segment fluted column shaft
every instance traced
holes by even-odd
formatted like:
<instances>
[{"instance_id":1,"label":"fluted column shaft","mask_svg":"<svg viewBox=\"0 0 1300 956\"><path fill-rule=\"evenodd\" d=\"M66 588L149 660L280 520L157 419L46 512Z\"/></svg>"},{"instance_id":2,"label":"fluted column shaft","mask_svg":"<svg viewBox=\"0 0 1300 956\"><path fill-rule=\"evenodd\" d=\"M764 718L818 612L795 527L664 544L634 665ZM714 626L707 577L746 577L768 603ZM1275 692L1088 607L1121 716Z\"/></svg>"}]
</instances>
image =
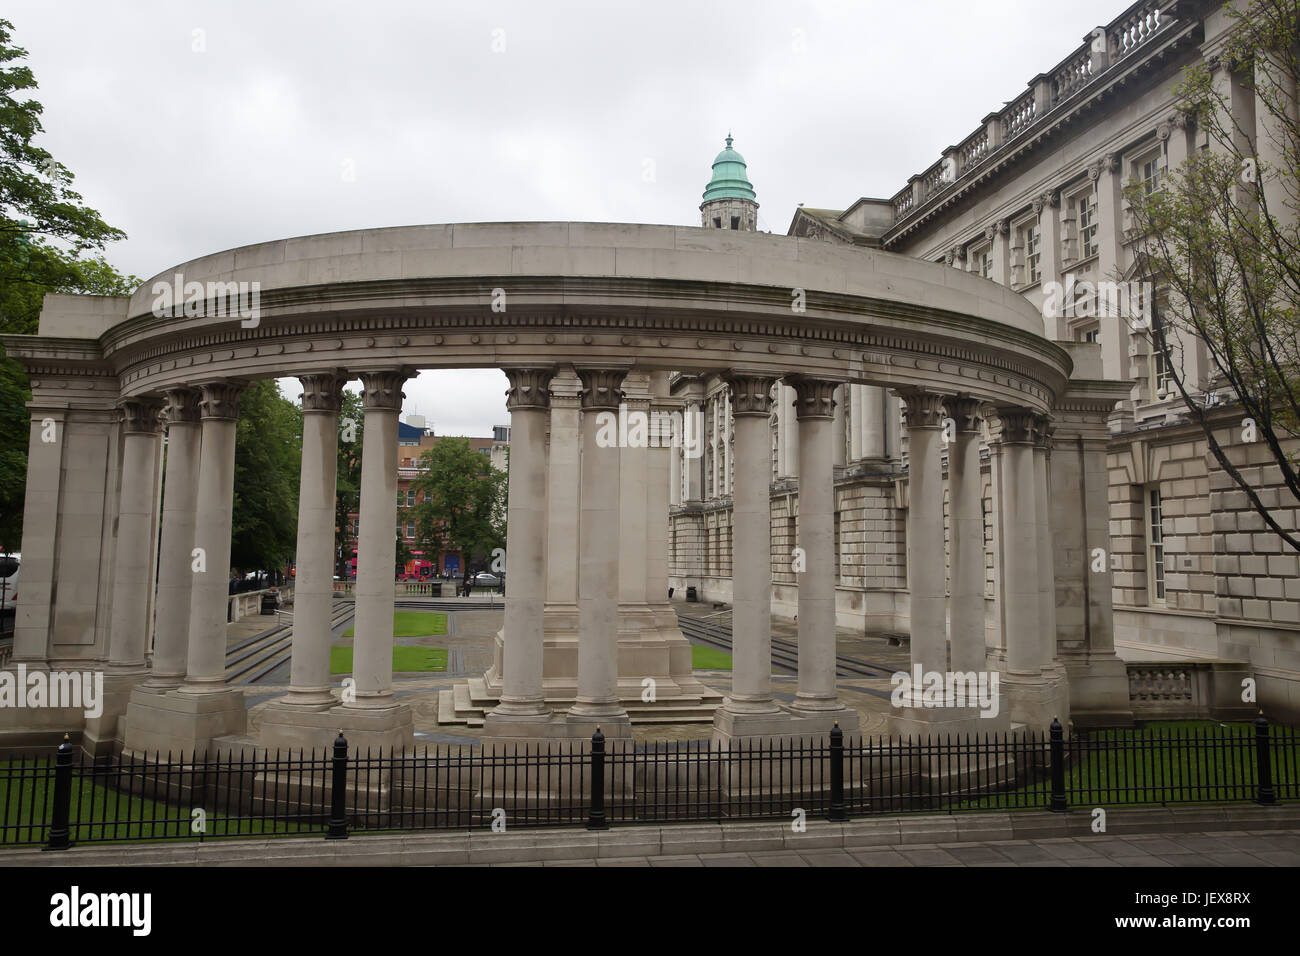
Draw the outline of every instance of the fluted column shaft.
<instances>
[{"instance_id":1,"label":"fluted column shaft","mask_svg":"<svg viewBox=\"0 0 1300 956\"><path fill-rule=\"evenodd\" d=\"M909 449L909 504L907 518L908 572L911 629L910 646L912 667L920 666L923 672L947 672L945 568L945 543L943 513L943 479L941 469L941 437L944 398L933 393L914 391L905 394Z\"/></svg>"},{"instance_id":2,"label":"fluted column shaft","mask_svg":"<svg viewBox=\"0 0 1300 956\"><path fill-rule=\"evenodd\" d=\"M985 666L984 532L979 443L981 419L979 400L961 397L951 401L949 409L955 424L954 440L949 446L950 550L950 657L952 670L963 673L983 670Z\"/></svg>"},{"instance_id":3,"label":"fluted column shaft","mask_svg":"<svg viewBox=\"0 0 1300 956\"><path fill-rule=\"evenodd\" d=\"M543 618L547 583L546 536L547 480L546 438L549 409L549 384L554 371L550 368L505 368L509 384L507 407L511 414L511 445L507 513L507 572L509 584L505 601L503 695L489 718L495 721L504 718L546 718L550 715L543 696Z\"/></svg>"},{"instance_id":4,"label":"fluted column shaft","mask_svg":"<svg viewBox=\"0 0 1300 956\"><path fill-rule=\"evenodd\" d=\"M359 511L358 558L353 669L355 699L346 705L361 708L376 708L392 706L392 657L395 596L397 456L397 426L403 395L401 388L409 374L405 370L362 373L364 420L361 489Z\"/></svg>"},{"instance_id":5,"label":"fluted column shaft","mask_svg":"<svg viewBox=\"0 0 1300 956\"><path fill-rule=\"evenodd\" d=\"M192 589L196 579L192 566L201 451L201 427L199 417L199 392L185 387L167 391L167 435L157 591L155 609L155 635L151 674L146 685L161 690L178 686L185 676L187 665L188 634Z\"/></svg>"},{"instance_id":6,"label":"fluted column shaft","mask_svg":"<svg viewBox=\"0 0 1300 956\"><path fill-rule=\"evenodd\" d=\"M743 714L779 712L771 694L771 581L770 552L771 540L769 495L770 457L769 425L772 379L764 376L735 374L726 377L731 389L735 429L735 481L733 505L732 563L733 571L733 672L732 691L723 705L729 712Z\"/></svg>"},{"instance_id":7,"label":"fluted column shaft","mask_svg":"<svg viewBox=\"0 0 1300 956\"><path fill-rule=\"evenodd\" d=\"M836 694L835 672L836 644L833 460L835 381L792 378L799 429L799 490L798 547L803 551L805 571L798 573L798 691L791 709L797 713L819 713L843 708Z\"/></svg>"},{"instance_id":8,"label":"fluted column shaft","mask_svg":"<svg viewBox=\"0 0 1300 956\"><path fill-rule=\"evenodd\" d=\"M626 712L619 701L617 675L617 639L619 580L619 497L620 451L616 444L603 448L597 443L604 416L617 415L625 370L581 369L576 370L582 382L582 437L578 585L579 625L578 692L569 716L581 719L626 719Z\"/></svg>"},{"instance_id":9,"label":"fluted column shaft","mask_svg":"<svg viewBox=\"0 0 1300 956\"><path fill-rule=\"evenodd\" d=\"M335 372L301 377L303 429L299 500L290 689L283 702L306 707L321 708L331 705L329 651L332 634L333 581L339 417L346 374Z\"/></svg>"},{"instance_id":10,"label":"fluted column shaft","mask_svg":"<svg viewBox=\"0 0 1300 956\"><path fill-rule=\"evenodd\" d=\"M113 604L109 645L109 673L143 673L149 632L148 615L154 568L152 542L155 518L155 479L161 432L159 418L163 403L158 398L130 399L122 403L124 437L114 567Z\"/></svg>"},{"instance_id":11,"label":"fluted column shaft","mask_svg":"<svg viewBox=\"0 0 1300 956\"><path fill-rule=\"evenodd\" d=\"M201 423L201 444L194 546L203 552L186 566L196 567L201 559L203 570L194 572L188 631L187 670L180 692L192 695L220 692L226 688L224 677L233 502L236 429L242 383L222 382L202 385L199 403Z\"/></svg>"}]
</instances>

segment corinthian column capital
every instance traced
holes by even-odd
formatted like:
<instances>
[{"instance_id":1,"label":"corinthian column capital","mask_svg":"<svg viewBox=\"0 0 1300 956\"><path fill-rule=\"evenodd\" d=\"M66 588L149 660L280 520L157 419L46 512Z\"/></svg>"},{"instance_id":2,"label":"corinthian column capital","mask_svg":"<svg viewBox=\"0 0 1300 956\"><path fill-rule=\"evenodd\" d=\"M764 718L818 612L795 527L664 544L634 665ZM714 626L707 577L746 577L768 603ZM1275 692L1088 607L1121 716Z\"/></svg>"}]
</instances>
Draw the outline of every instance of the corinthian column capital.
<instances>
[{"instance_id":1,"label":"corinthian column capital","mask_svg":"<svg viewBox=\"0 0 1300 956\"><path fill-rule=\"evenodd\" d=\"M728 372L722 376L731 389L731 408L734 417L751 416L770 416L772 402L771 393L774 378L767 376L732 372Z\"/></svg>"},{"instance_id":2,"label":"corinthian column capital","mask_svg":"<svg viewBox=\"0 0 1300 956\"><path fill-rule=\"evenodd\" d=\"M186 387L169 388L165 393L167 425L179 424L197 424L200 420L199 402L201 397L199 390Z\"/></svg>"},{"instance_id":3,"label":"corinthian column capital","mask_svg":"<svg viewBox=\"0 0 1300 956\"><path fill-rule=\"evenodd\" d=\"M363 389L363 408L379 410L400 410L404 394L401 389L405 381L411 377L411 369L399 369L360 373Z\"/></svg>"},{"instance_id":4,"label":"corinthian column capital","mask_svg":"<svg viewBox=\"0 0 1300 956\"><path fill-rule=\"evenodd\" d=\"M238 419L240 396L248 383L241 381L221 381L200 385L199 411L201 418L207 420L234 420Z\"/></svg>"},{"instance_id":5,"label":"corinthian column capital","mask_svg":"<svg viewBox=\"0 0 1300 956\"><path fill-rule=\"evenodd\" d=\"M588 368L580 368L576 370L582 384L581 396L581 406L583 410L617 410L622 400L622 383L627 374L628 369Z\"/></svg>"},{"instance_id":6,"label":"corinthian column capital","mask_svg":"<svg viewBox=\"0 0 1300 956\"><path fill-rule=\"evenodd\" d=\"M908 428L942 428L946 400L943 395L915 388L899 390L899 394L904 403L904 416Z\"/></svg>"},{"instance_id":7,"label":"corinthian column capital","mask_svg":"<svg viewBox=\"0 0 1300 956\"><path fill-rule=\"evenodd\" d=\"M795 406L797 420L801 421L817 419L829 420L833 418L835 405L834 394L840 382L794 376L785 378L785 383L794 388L796 395Z\"/></svg>"},{"instance_id":8,"label":"corinthian column capital","mask_svg":"<svg viewBox=\"0 0 1300 956\"><path fill-rule=\"evenodd\" d=\"M998 416L1001 423L1001 442L1006 443L1025 443L1032 444L1036 439L1036 425L1039 415L1028 409L1017 407L998 408Z\"/></svg>"},{"instance_id":9,"label":"corinthian column capital","mask_svg":"<svg viewBox=\"0 0 1300 956\"><path fill-rule=\"evenodd\" d=\"M552 367L535 367L531 368L503 368L508 380L509 387L506 393L508 409L512 411L518 409L532 409L545 410L549 408L550 402L549 384L555 372Z\"/></svg>"},{"instance_id":10,"label":"corinthian column capital","mask_svg":"<svg viewBox=\"0 0 1300 956\"><path fill-rule=\"evenodd\" d=\"M300 376L299 380L303 388L301 403L303 411L338 412L342 404L343 389L348 377L340 371Z\"/></svg>"},{"instance_id":11,"label":"corinthian column capital","mask_svg":"<svg viewBox=\"0 0 1300 956\"><path fill-rule=\"evenodd\" d=\"M123 400L118 406L121 412L124 432L131 434L154 434L161 432L162 424L160 417L164 404L161 398L149 396L141 396Z\"/></svg>"},{"instance_id":12,"label":"corinthian column capital","mask_svg":"<svg viewBox=\"0 0 1300 956\"><path fill-rule=\"evenodd\" d=\"M957 433L978 433L983 420L982 411L983 401L966 395L960 395L947 398L945 404L951 417L955 421Z\"/></svg>"}]
</instances>

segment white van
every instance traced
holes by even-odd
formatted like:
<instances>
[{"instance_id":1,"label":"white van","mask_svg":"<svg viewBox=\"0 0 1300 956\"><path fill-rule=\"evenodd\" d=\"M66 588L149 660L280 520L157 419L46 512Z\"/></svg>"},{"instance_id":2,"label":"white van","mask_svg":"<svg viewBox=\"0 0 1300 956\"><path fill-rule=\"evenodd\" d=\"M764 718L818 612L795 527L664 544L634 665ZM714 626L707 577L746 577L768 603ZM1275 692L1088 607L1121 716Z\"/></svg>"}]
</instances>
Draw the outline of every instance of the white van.
<instances>
[{"instance_id":1,"label":"white van","mask_svg":"<svg viewBox=\"0 0 1300 956\"><path fill-rule=\"evenodd\" d=\"M15 607L21 557L19 553L0 554L0 612L8 612Z\"/></svg>"}]
</instances>

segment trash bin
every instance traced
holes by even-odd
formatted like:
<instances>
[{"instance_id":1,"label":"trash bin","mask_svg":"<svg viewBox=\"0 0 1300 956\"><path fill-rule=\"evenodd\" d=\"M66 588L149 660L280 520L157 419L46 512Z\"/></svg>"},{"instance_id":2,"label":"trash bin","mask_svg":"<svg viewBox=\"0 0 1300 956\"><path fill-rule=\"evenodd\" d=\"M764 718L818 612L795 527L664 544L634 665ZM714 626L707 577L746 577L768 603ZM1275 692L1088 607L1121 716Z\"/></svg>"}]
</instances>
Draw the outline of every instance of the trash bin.
<instances>
[{"instance_id":1,"label":"trash bin","mask_svg":"<svg viewBox=\"0 0 1300 956\"><path fill-rule=\"evenodd\" d=\"M694 602L698 601L697 590L695 586L687 586L686 600L689 602Z\"/></svg>"},{"instance_id":2,"label":"trash bin","mask_svg":"<svg viewBox=\"0 0 1300 956\"><path fill-rule=\"evenodd\" d=\"M431 596L441 597L443 594L443 585L439 582L435 582L430 585L430 589Z\"/></svg>"},{"instance_id":3,"label":"trash bin","mask_svg":"<svg viewBox=\"0 0 1300 956\"><path fill-rule=\"evenodd\" d=\"M261 600L261 614L266 615L273 614L278 610L279 604L279 592L275 589L271 589L263 593Z\"/></svg>"}]
</instances>

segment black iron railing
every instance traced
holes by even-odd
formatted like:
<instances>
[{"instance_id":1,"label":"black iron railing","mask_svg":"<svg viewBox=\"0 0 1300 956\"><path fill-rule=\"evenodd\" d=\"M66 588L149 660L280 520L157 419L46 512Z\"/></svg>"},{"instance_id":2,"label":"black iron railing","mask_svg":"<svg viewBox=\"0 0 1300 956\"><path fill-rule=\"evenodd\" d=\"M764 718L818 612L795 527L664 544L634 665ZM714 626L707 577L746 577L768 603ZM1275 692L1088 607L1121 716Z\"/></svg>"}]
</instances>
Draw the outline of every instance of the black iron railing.
<instances>
[{"instance_id":1,"label":"black iron railing","mask_svg":"<svg viewBox=\"0 0 1300 956\"><path fill-rule=\"evenodd\" d=\"M783 818L843 820L874 814L1240 802L1272 803L1300 798L1300 730L1272 727L1261 717L1254 725L1102 731L1067 738L1058 722L1048 734L1006 733L941 738L856 738L839 732L811 739L637 743L596 733L590 741L529 745L439 746L413 751L352 751L341 734L329 751L236 753L201 757L136 757L90 762L66 739L55 755L0 760L0 845L45 845L56 850L80 843L283 836L343 839L356 832L493 829L584 825L592 829L629 824Z\"/></svg>"}]
</instances>

